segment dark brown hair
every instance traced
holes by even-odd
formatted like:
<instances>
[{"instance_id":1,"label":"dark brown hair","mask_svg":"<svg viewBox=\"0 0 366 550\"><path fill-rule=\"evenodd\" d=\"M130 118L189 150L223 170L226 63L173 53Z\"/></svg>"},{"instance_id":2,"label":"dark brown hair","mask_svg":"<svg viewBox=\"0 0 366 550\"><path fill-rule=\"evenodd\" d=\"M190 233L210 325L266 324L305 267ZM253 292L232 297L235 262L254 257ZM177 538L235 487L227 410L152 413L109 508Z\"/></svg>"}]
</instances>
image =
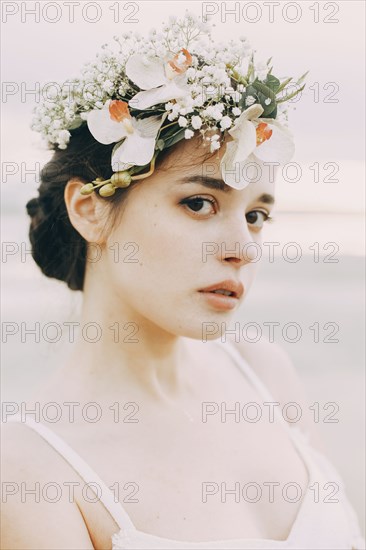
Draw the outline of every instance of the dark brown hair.
<instances>
[{"instance_id":1,"label":"dark brown hair","mask_svg":"<svg viewBox=\"0 0 366 550\"><path fill-rule=\"evenodd\" d=\"M69 218L64 198L64 190L69 179L76 177L87 184L98 177L109 179L113 173L111 167L111 155L114 144L104 145L96 141L89 131L87 124L81 127L72 131L70 141L66 149L55 148L52 158L42 169L40 173L40 185L38 189L38 197L30 199L26 205L27 212L31 219L29 234L32 256L44 275L63 281L73 290L83 290L87 253L87 242L72 225ZM131 189L135 184L142 185L145 180L140 180L126 188L117 190L113 196L103 199L96 190L95 193L99 199L110 203L110 213L108 227L113 227L122 211L122 206L125 202ZM164 162L176 149L182 141L160 152L156 161L156 169L162 169ZM205 149L202 159L212 156Z\"/></svg>"}]
</instances>

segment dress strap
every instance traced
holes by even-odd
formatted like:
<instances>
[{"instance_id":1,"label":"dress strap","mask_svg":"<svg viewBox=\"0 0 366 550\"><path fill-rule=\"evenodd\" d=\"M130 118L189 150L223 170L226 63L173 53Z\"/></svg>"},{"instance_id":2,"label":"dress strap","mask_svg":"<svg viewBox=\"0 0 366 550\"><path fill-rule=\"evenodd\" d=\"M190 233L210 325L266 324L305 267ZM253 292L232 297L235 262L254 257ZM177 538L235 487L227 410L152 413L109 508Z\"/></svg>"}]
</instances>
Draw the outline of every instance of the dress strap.
<instances>
[{"instance_id":1,"label":"dress strap","mask_svg":"<svg viewBox=\"0 0 366 550\"><path fill-rule=\"evenodd\" d=\"M220 340L214 340L214 342L218 344L226 350L239 368L249 380L263 399L264 402L279 403L273 396L262 381L247 362L231 340L224 342ZM285 420L277 407L274 407L274 413L285 428L287 430L292 434L292 429Z\"/></svg>"},{"instance_id":2,"label":"dress strap","mask_svg":"<svg viewBox=\"0 0 366 550\"><path fill-rule=\"evenodd\" d=\"M34 430L54 448L73 468L82 478L86 484L91 484L90 487L100 499L107 510L121 529L136 529L127 513L123 508L120 502L116 502L112 492L90 466L61 438L50 429L42 423L36 422L32 419L27 419L23 420L19 413L8 418L6 422L19 422L26 425Z\"/></svg>"}]
</instances>

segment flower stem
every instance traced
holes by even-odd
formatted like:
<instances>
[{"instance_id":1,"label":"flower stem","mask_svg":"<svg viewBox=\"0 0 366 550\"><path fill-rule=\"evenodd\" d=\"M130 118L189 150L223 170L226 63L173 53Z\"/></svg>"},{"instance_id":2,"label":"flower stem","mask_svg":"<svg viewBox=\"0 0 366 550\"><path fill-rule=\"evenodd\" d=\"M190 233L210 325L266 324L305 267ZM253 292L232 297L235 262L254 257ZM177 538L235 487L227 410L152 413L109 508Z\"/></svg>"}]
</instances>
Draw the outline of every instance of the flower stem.
<instances>
[{"instance_id":1,"label":"flower stem","mask_svg":"<svg viewBox=\"0 0 366 550\"><path fill-rule=\"evenodd\" d=\"M138 180L143 179L149 176L153 173L155 168L155 164L156 156L154 155L150 163L150 167L149 171L143 174L137 175L131 177L132 180Z\"/></svg>"}]
</instances>

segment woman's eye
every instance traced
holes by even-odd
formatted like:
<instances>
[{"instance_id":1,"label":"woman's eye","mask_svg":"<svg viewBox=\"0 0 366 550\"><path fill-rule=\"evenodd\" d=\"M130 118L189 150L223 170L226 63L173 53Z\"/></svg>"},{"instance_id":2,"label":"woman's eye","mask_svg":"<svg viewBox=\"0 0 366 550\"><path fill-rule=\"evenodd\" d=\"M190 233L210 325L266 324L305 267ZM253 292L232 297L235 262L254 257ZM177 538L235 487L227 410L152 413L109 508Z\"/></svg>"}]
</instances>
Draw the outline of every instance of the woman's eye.
<instances>
[{"instance_id":1,"label":"woman's eye","mask_svg":"<svg viewBox=\"0 0 366 550\"><path fill-rule=\"evenodd\" d=\"M252 226L258 228L259 228L263 227L263 223L269 219L271 219L268 213L259 210L255 210L248 213L246 215L247 222Z\"/></svg>"},{"instance_id":2,"label":"woman's eye","mask_svg":"<svg viewBox=\"0 0 366 550\"><path fill-rule=\"evenodd\" d=\"M184 199L180 204L186 205L192 212L201 214L203 215L207 215L214 211L213 207L215 203L214 200L202 197L192 197L194 198Z\"/></svg>"},{"instance_id":3,"label":"woman's eye","mask_svg":"<svg viewBox=\"0 0 366 550\"><path fill-rule=\"evenodd\" d=\"M215 200L205 197L197 196L182 200L180 203L181 204L188 208L191 213L204 216L207 216L216 212L214 207L216 203ZM264 222L271 218L268 213L260 210L254 210L246 214L246 219L248 224L253 228L259 229L263 227Z\"/></svg>"}]
</instances>

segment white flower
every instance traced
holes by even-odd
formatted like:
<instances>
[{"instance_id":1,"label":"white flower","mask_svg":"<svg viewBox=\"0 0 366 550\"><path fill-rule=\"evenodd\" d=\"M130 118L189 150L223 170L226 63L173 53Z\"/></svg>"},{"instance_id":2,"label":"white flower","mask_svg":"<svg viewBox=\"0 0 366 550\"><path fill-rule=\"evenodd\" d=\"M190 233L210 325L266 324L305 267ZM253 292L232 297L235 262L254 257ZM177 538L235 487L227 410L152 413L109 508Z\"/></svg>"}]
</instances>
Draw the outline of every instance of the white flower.
<instances>
[{"instance_id":1,"label":"white flower","mask_svg":"<svg viewBox=\"0 0 366 550\"><path fill-rule=\"evenodd\" d=\"M171 60L166 63L162 62L160 58L148 59L138 54L131 55L126 64L125 70L127 77L143 90L134 95L129 101L129 104L132 108L142 110L157 104L162 103L185 96L189 90L187 83L187 78L185 72L190 63L191 57L187 50L181 50L183 51L176 55ZM179 57L182 52L184 53L184 61Z\"/></svg>"},{"instance_id":2,"label":"white flower","mask_svg":"<svg viewBox=\"0 0 366 550\"><path fill-rule=\"evenodd\" d=\"M178 122L179 126L184 127L186 127L188 123L187 119L185 117L181 116L178 118Z\"/></svg>"},{"instance_id":3,"label":"white flower","mask_svg":"<svg viewBox=\"0 0 366 550\"><path fill-rule=\"evenodd\" d=\"M248 72L250 61L250 56L246 56L242 58L241 63L237 66L235 67L239 74L245 76Z\"/></svg>"},{"instance_id":4,"label":"white flower","mask_svg":"<svg viewBox=\"0 0 366 550\"><path fill-rule=\"evenodd\" d=\"M195 97L193 101L193 106L198 107L203 107L201 106L205 103L204 102L203 94L200 94L202 95Z\"/></svg>"},{"instance_id":5,"label":"white flower","mask_svg":"<svg viewBox=\"0 0 366 550\"><path fill-rule=\"evenodd\" d=\"M195 68L191 67L187 69L186 74L187 78L194 78L196 76L196 72L197 72Z\"/></svg>"},{"instance_id":6,"label":"white flower","mask_svg":"<svg viewBox=\"0 0 366 550\"><path fill-rule=\"evenodd\" d=\"M220 110L214 109L212 113L212 117L216 120L219 121L223 116L221 112L219 111Z\"/></svg>"},{"instance_id":7,"label":"white flower","mask_svg":"<svg viewBox=\"0 0 366 550\"><path fill-rule=\"evenodd\" d=\"M114 89L114 83L109 80L107 80L103 83L102 88L103 90L107 92L112 92Z\"/></svg>"},{"instance_id":8,"label":"white flower","mask_svg":"<svg viewBox=\"0 0 366 550\"><path fill-rule=\"evenodd\" d=\"M228 116L224 116L220 121L220 127L224 130L231 127L232 123L232 121L230 117Z\"/></svg>"},{"instance_id":9,"label":"white flower","mask_svg":"<svg viewBox=\"0 0 366 550\"><path fill-rule=\"evenodd\" d=\"M71 136L70 132L67 130L61 130L59 134L58 135L58 139L66 143L68 143L69 140Z\"/></svg>"},{"instance_id":10,"label":"white flower","mask_svg":"<svg viewBox=\"0 0 366 550\"><path fill-rule=\"evenodd\" d=\"M215 120L220 120L222 117L221 108L219 107L220 103L215 105L211 105L204 109L202 113L203 115L214 119Z\"/></svg>"},{"instance_id":11,"label":"white flower","mask_svg":"<svg viewBox=\"0 0 366 550\"><path fill-rule=\"evenodd\" d=\"M221 162L221 166L224 182L235 189L243 189L248 185L249 181L243 181L243 170L247 162L254 162L258 159L263 162L276 162L282 164L289 162L295 151L292 135L289 130L274 119L266 118L259 118L263 112L263 106L256 104L243 111L239 118L237 118L233 127L228 132L234 139L227 143L226 150Z\"/></svg>"},{"instance_id":12,"label":"white flower","mask_svg":"<svg viewBox=\"0 0 366 550\"><path fill-rule=\"evenodd\" d=\"M202 124L202 120L200 116L196 115L194 116L193 116L191 120L191 124L194 129L198 129L201 128Z\"/></svg>"},{"instance_id":13,"label":"white flower","mask_svg":"<svg viewBox=\"0 0 366 550\"><path fill-rule=\"evenodd\" d=\"M218 141L211 141L210 148L210 152L213 153L214 151L219 149L220 147L220 142Z\"/></svg>"},{"instance_id":14,"label":"white flower","mask_svg":"<svg viewBox=\"0 0 366 550\"><path fill-rule=\"evenodd\" d=\"M101 143L106 144L117 142L117 146L113 149L111 162L113 171L123 170L134 165L143 166L150 162L154 153L156 137L165 117L157 116L153 116L138 120L130 115L127 103L120 100L108 100L103 109L93 110L88 114L87 124L90 131L94 138Z\"/></svg>"},{"instance_id":15,"label":"white flower","mask_svg":"<svg viewBox=\"0 0 366 550\"><path fill-rule=\"evenodd\" d=\"M193 137L194 133L192 130L188 129L186 129L184 133L185 140L186 139L191 139Z\"/></svg>"},{"instance_id":16,"label":"white flower","mask_svg":"<svg viewBox=\"0 0 366 550\"><path fill-rule=\"evenodd\" d=\"M234 90L231 86L228 86L224 91L227 95L227 99L230 99L230 97L232 98L234 102L239 102L241 95L238 91Z\"/></svg>"},{"instance_id":17,"label":"white flower","mask_svg":"<svg viewBox=\"0 0 366 550\"><path fill-rule=\"evenodd\" d=\"M255 60L247 39L243 36L240 41L230 40L214 44L206 23L202 28L198 18L190 18L187 13L182 20L172 16L158 32L154 29L139 36L135 31L113 36L115 43L111 49L105 43L95 59L83 65L79 77L47 88L46 99L37 110L32 126L51 142L65 148L70 136L59 136L62 129L74 128L96 111L103 111L107 101L129 97L129 108L143 111L147 109L143 116L151 116L155 105L162 105L160 116L164 113L166 120L174 121L177 127L184 129L179 133L189 136L191 131L203 133L206 126L220 135L227 130L232 128L244 110L258 103L254 92L242 106L241 99L243 93L251 94L244 84L248 80L247 87L257 77L261 80L265 78L269 68L265 62ZM136 119L126 116L119 121L107 120L107 126L112 122L117 126L132 130L127 136L113 135L115 143L131 141L133 133L138 131L139 113ZM277 113L276 122L287 121L287 114L292 105L283 111L284 106L279 104ZM264 147L274 140L274 132L271 138L267 137L260 148ZM274 105L268 98L262 107ZM247 78L248 68L253 64L249 79ZM260 122L253 119L255 130ZM245 80L234 78L236 73ZM94 114L89 118L92 126Z\"/></svg>"},{"instance_id":18,"label":"white flower","mask_svg":"<svg viewBox=\"0 0 366 550\"><path fill-rule=\"evenodd\" d=\"M268 73L269 68L266 63L267 62L261 61L260 61L255 64L255 71L257 76L259 80L265 80Z\"/></svg>"},{"instance_id":19,"label":"white flower","mask_svg":"<svg viewBox=\"0 0 366 550\"><path fill-rule=\"evenodd\" d=\"M256 100L255 99L253 96L249 95L245 100L245 104L246 106L250 106L254 104Z\"/></svg>"}]
</instances>

